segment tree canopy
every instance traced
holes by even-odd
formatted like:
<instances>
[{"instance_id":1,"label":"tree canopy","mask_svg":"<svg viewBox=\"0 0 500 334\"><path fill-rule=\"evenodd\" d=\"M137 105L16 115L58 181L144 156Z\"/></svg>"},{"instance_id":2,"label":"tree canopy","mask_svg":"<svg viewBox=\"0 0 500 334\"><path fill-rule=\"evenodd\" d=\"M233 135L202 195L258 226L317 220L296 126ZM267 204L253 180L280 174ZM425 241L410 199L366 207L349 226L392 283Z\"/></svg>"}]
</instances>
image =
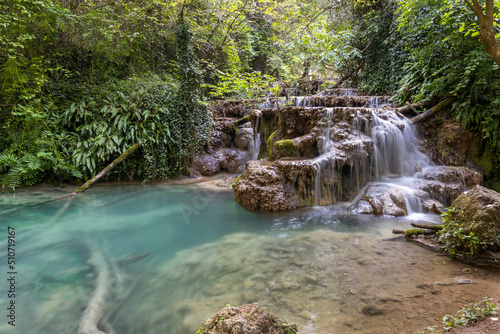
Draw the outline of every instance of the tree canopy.
<instances>
[{"instance_id":1,"label":"tree canopy","mask_svg":"<svg viewBox=\"0 0 500 334\"><path fill-rule=\"evenodd\" d=\"M349 84L369 93L391 94L398 103L425 101L437 102L449 96L454 96L453 115L466 127L482 134L485 144L495 152L500 152L500 46L500 2L491 0L314 0L310 1L288 0L96 0L11 0L0 3L0 117L2 132L0 140L0 185L14 187L43 181L81 179L92 175L132 144L141 142L141 150L106 177L113 180L166 178L183 172L191 156L206 143L211 125L206 105L210 99L259 97L270 94L280 95L283 88L295 82L319 78L335 80L348 74ZM495 153L496 161L500 163L500 153Z\"/></svg>"}]
</instances>

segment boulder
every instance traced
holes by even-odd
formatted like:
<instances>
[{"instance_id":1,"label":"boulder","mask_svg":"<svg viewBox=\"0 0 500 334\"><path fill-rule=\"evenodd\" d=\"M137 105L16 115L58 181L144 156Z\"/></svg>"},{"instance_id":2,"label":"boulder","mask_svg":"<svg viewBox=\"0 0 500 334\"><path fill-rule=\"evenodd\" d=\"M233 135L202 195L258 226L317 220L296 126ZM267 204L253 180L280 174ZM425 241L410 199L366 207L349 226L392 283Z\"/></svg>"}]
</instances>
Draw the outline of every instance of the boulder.
<instances>
[{"instance_id":1,"label":"boulder","mask_svg":"<svg viewBox=\"0 0 500 334\"><path fill-rule=\"evenodd\" d=\"M213 176L221 171L221 166L216 156L214 155L208 155L200 155L195 157L192 167L194 169L195 173L198 172L205 176Z\"/></svg>"},{"instance_id":2,"label":"boulder","mask_svg":"<svg viewBox=\"0 0 500 334\"><path fill-rule=\"evenodd\" d=\"M303 206L294 195L293 188L287 190L285 177L282 171L276 165L272 165L265 162L255 161L249 161L246 165L246 170L242 176L235 181L233 188L236 202L246 209L254 211L289 211Z\"/></svg>"},{"instance_id":3,"label":"boulder","mask_svg":"<svg viewBox=\"0 0 500 334\"><path fill-rule=\"evenodd\" d=\"M445 216L445 224L442 235L441 240L445 245L448 250L463 251L476 255L481 251L487 249L500 249L500 193L478 185L471 190L463 193L452 203L452 206Z\"/></svg>"},{"instance_id":4,"label":"boulder","mask_svg":"<svg viewBox=\"0 0 500 334\"><path fill-rule=\"evenodd\" d=\"M297 328L295 324L290 324L268 313L267 311L260 307L258 303L254 303L233 307L229 306L224 308L202 324L199 330L196 334L260 334L264 333L269 334L289 334L298 333Z\"/></svg>"},{"instance_id":5,"label":"boulder","mask_svg":"<svg viewBox=\"0 0 500 334\"><path fill-rule=\"evenodd\" d=\"M217 152L217 156L219 160L221 167L232 173L239 173L243 172L245 168L245 164L249 159L249 152L236 149L222 149Z\"/></svg>"},{"instance_id":6,"label":"boulder","mask_svg":"<svg viewBox=\"0 0 500 334\"><path fill-rule=\"evenodd\" d=\"M234 141L236 148L240 149L241 150L248 150L250 147L253 141L253 132L252 128L240 127L238 132L236 133Z\"/></svg>"},{"instance_id":7,"label":"boulder","mask_svg":"<svg viewBox=\"0 0 500 334\"><path fill-rule=\"evenodd\" d=\"M221 148L230 147L231 143L232 140L230 135L229 134L222 131L216 130L212 130L209 143L208 144L207 152L209 153L213 153Z\"/></svg>"},{"instance_id":8,"label":"boulder","mask_svg":"<svg viewBox=\"0 0 500 334\"><path fill-rule=\"evenodd\" d=\"M409 195L409 191L405 191L404 189L397 188L382 184L376 184L368 187L367 188L363 197L357 202L349 208L350 212L361 214L391 215L394 216L403 216L407 214L406 202L405 198Z\"/></svg>"}]
</instances>

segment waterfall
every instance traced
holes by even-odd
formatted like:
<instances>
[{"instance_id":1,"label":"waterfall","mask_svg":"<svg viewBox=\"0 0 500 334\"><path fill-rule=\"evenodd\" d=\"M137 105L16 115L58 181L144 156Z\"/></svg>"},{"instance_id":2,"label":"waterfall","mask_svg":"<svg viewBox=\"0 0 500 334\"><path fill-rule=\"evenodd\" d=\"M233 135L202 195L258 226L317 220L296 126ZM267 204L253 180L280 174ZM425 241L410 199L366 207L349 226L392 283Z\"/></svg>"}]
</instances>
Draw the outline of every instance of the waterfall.
<instances>
[{"instance_id":1,"label":"waterfall","mask_svg":"<svg viewBox=\"0 0 500 334\"><path fill-rule=\"evenodd\" d=\"M333 126L333 108L326 108L326 121L325 126L323 130L323 134L321 137L322 141L320 155L329 152L333 147L333 142L331 139L331 130Z\"/></svg>"},{"instance_id":2,"label":"waterfall","mask_svg":"<svg viewBox=\"0 0 500 334\"><path fill-rule=\"evenodd\" d=\"M413 213L418 213L423 212L423 207L421 199L414 194L412 191L410 194L406 195L405 200L405 202L407 210L407 214L409 215Z\"/></svg>"},{"instance_id":3,"label":"waterfall","mask_svg":"<svg viewBox=\"0 0 500 334\"><path fill-rule=\"evenodd\" d=\"M314 164L316 168L316 174L314 182L314 205L320 205L321 197L322 196L321 191L321 169L322 161L321 159L317 159Z\"/></svg>"},{"instance_id":4,"label":"waterfall","mask_svg":"<svg viewBox=\"0 0 500 334\"><path fill-rule=\"evenodd\" d=\"M259 116L257 117L256 118L255 126L253 129L253 142L250 148L250 159L253 160L257 160L260 152L261 141L260 134L260 130L259 126L261 121L261 117Z\"/></svg>"},{"instance_id":5,"label":"waterfall","mask_svg":"<svg viewBox=\"0 0 500 334\"><path fill-rule=\"evenodd\" d=\"M312 106L311 99L310 97L297 97L295 101L295 106L302 107L310 107Z\"/></svg>"},{"instance_id":6,"label":"waterfall","mask_svg":"<svg viewBox=\"0 0 500 334\"><path fill-rule=\"evenodd\" d=\"M373 108L378 109L379 107L379 102L378 97L373 97L369 99L369 108Z\"/></svg>"},{"instance_id":7,"label":"waterfall","mask_svg":"<svg viewBox=\"0 0 500 334\"><path fill-rule=\"evenodd\" d=\"M375 143L373 163L377 181L381 176L393 174L401 176L404 175L413 175L417 166L424 167L429 165L429 158L417 149L415 144L417 137L415 130L409 121L400 119L394 114L388 114L387 116L392 118L392 122L382 118L374 111L372 113L371 136Z\"/></svg>"}]
</instances>

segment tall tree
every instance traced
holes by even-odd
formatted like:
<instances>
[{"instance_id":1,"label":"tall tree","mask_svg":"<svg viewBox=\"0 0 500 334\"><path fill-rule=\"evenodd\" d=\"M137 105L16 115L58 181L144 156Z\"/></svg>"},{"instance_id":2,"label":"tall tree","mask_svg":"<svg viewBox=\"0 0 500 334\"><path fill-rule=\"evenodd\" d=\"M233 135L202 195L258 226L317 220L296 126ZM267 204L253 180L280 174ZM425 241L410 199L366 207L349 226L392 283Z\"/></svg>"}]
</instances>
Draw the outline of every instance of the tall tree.
<instances>
[{"instance_id":1,"label":"tall tree","mask_svg":"<svg viewBox=\"0 0 500 334\"><path fill-rule=\"evenodd\" d=\"M469 0L464 0L472 11L473 11L478 19L480 26L480 32L479 36L480 40L486 49L488 53L496 63L500 66L500 46L498 42L495 37L494 28L494 10L495 8L493 0L486 0L485 10L477 0L472 0L472 4Z\"/></svg>"}]
</instances>

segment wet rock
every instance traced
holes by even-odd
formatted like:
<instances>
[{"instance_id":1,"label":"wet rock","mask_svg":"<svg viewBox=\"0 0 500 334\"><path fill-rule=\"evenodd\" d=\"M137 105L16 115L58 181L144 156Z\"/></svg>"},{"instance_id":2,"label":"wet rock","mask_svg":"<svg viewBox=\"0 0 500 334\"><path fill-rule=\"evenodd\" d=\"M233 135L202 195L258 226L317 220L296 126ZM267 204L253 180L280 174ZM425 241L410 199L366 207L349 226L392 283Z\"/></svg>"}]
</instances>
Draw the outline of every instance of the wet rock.
<instances>
[{"instance_id":1,"label":"wet rock","mask_svg":"<svg viewBox=\"0 0 500 334\"><path fill-rule=\"evenodd\" d=\"M250 128L245 128L243 127L239 129L239 130L236 134L234 141L236 147L241 150L245 150L249 149L251 144L253 141L253 130Z\"/></svg>"},{"instance_id":2,"label":"wet rock","mask_svg":"<svg viewBox=\"0 0 500 334\"><path fill-rule=\"evenodd\" d=\"M349 208L350 212L361 214L391 215L394 216L403 216L407 214L405 198L411 191L401 188L395 188L382 184L368 186L361 200L360 200Z\"/></svg>"},{"instance_id":3,"label":"wet rock","mask_svg":"<svg viewBox=\"0 0 500 334\"><path fill-rule=\"evenodd\" d=\"M219 151L219 155L218 156L220 160L220 164L222 168L227 170L232 173L240 173L244 171L246 162L249 158L249 154L248 152L236 149L224 149Z\"/></svg>"},{"instance_id":4,"label":"wet rock","mask_svg":"<svg viewBox=\"0 0 500 334\"><path fill-rule=\"evenodd\" d=\"M194 170L200 173L205 176L211 176L216 174L220 172L221 171L221 167L219 162L217 158L213 155L201 155L196 157L192 166Z\"/></svg>"},{"instance_id":5,"label":"wet rock","mask_svg":"<svg viewBox=\"0 0 500 334\"><path fill-rule=\"evenodd\" d=\"M220 131L216 130L212 130L211 135L211 137L208 146L207 152L209 153L213 153L219 149L222 148L229 147L231 144L231 140L232 142L231 136L227 133Z\"/></svg>"},{"instance_id":6,"label":"wet rock","mask_svg":"<svg viewBox=\"0 0 500 334\"><path fill-rule=\"evenodd\" d=\"M477 185L482 185L483 175L479 172L475 170L465 167L437 166L425 167L421 172L416 175L419 178L427 180L432 180L439 181L445 183L451 183L462 184L464 188L470 189Z\"/></svg>"},{"instance_id":7,"label":"wet rock","mask_svg":"<svg viewBox=\"0 0 500 334\"><path fill-rule=\"evenodd\" d=\"M385 309L375 305L371 305L367 306L362 309L362 313L367 316L373 316L386 314L388 311Z\"/></svg>"},{"instance_id":8,"label":"wet rock","mask_svg":"<svg viewBox=\"0 0 500 334\"><path fill-rule=\"evenodd\" d=\"M299 316L304 319L307 320L313 320L314 317L312 313L308 311L303 311L299 313Z\"/></svg>"},{"instance_id":9,"label":"wet rock","mask_svg":"<svg viewBox=\"0 0 500 334\"><path fill-rule=\"evenodd\" d=\"M260 334L264 333L269 334L287 334L298 333L296 325L287 323L272 315L260 307L258 303L254 303L233 307L226 307L203 323L198 334Z\"/></svg>"},{"instance_id":10,"label":"wet rock","mask_svg":"<svg viewBox=\"0 0 500 334\"><path fill-rule=\"evenodd\" d=\"M448 213L448 221L459 225L445 224L444 231L449 230L462 229L462 234L468 235L472 233L479 239L475 246L479 249L475 251L480 251L488 248L492 249L496 249L500 248L500 193L495 191L478 185L471 190L463 193L452 203L452 209ZM463 240L456 240L455 233L444 233L442 239L446 243L454 245L458 248L463 244Z\"/></svg>"},{"instance_id":11,"label":"wet rock","mask_svg":"<svg viewBox=\"0 0 500 334\"><path fill-rule=\"evenodd\" d=\"M246 170L239 181L235 183L233 188L235 196L235 200L243 207L249 210L256 211L262 210L265 211L285 211L292 210L301 206L298 200L294 197L292 192L285 188L283 173L276 166L270 165L263 165L258 161L248 161Z\"/></svg>"},{"instance_id":12,"label":"wet rock","mask_svg":"<svg viewBox=\"0 0 500 334\"><path fill-rule=\"evenodd\" d=\"M449 206L454 199L455 199L465 190L463 185L459 183L449 183L449 184L438 181L426 181L421 183L418 187L420 190L424 191L428 194L430 198L438 202L443 204L445 206Z\"/></svg>"}]
</instances>

